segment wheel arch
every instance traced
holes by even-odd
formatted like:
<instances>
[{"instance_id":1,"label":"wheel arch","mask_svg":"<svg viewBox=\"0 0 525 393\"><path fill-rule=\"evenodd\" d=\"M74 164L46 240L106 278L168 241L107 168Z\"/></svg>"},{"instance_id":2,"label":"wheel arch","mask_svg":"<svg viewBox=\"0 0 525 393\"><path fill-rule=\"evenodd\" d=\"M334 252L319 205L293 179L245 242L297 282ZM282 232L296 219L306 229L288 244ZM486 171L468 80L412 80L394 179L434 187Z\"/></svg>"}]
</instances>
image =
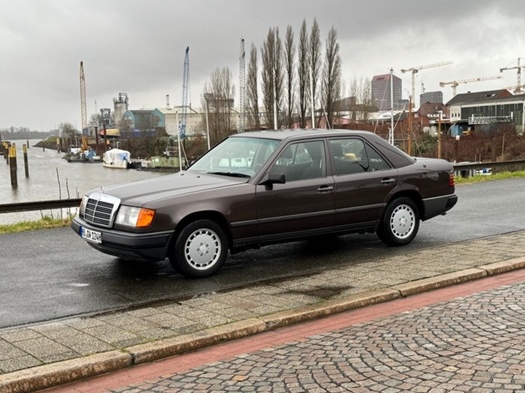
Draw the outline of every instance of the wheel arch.
<instances>
[{"instance_id":1,"label":"wheel arch","mask_svg":"<svg viewBox=\"0 0 525 393\"><path fill-rule=\"evenodd\" d=\"M216 211L198 211L190 214L186 216L178 223L176 227L169 246L173 246L177 240L183 228L191 222L193 222L202 219L210 220L215 222L223 228L228 239L228 249L231 250L232 248L232 236L230 228L226 220L222 214Z\"/></svg>"},{"instance_id":2,"label":"wheel arch","mask_svg":"<svg viewBox=\"0 0 525 393\"><path fill-rule=\"evenodd\" d=\"M423 201L420 194L415 190L401 190L391 195L393 196L389 198L387 205L392 201L398 198L403 197L407 197L414 201L418 210L419 216L421 220L425 215L425 213Z\"/></svg>"}]
</instances>

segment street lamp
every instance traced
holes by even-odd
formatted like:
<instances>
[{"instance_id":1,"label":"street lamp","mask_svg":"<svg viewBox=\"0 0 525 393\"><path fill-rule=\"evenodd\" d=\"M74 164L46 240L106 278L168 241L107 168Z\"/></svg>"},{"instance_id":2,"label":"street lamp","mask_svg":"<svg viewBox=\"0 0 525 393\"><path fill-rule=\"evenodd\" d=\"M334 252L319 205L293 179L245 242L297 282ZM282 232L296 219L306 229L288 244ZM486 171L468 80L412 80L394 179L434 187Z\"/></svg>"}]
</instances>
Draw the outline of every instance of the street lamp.
<instances>
[{"instance_id":1,"label":"street lamp","mask_svg":"<svg viewBox=\"0 0 525 393\"><path fill-rule=\"evenodd\" d=\"M441 130L441 124L443 113L443 112L444 111L440 110L438 112L439 115L438 120L438 129L437 133L438 139L438 157L436 158L441 158L442 151Z\"/></svg>"},{"instance_id":2,"label":"street lamp","mask_svg":"<svg viewBox=\"0 0 525 393\"><path fill-rule=\"evenodd\" d=\"M210 149L210 139L209 120L208 100L209 99L213 97L213 95L209 93L205 93L204 96L206 107L205 109L206 113L206 119L207 139L207 145L209 151Z\"/></svg>"}]
</instances>

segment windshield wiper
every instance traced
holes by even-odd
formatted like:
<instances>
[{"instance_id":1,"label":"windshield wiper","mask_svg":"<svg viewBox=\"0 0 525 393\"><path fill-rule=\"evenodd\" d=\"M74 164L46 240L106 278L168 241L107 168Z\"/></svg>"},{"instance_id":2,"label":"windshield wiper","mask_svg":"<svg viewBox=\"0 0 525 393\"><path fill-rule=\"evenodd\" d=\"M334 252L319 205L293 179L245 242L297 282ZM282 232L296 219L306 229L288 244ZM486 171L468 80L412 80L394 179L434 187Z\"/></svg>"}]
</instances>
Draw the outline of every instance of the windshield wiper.
<instances>
[{"instance_id":1,"label":"windshield wiper","mask_svg":"<svg viewBox=\"0 0 525 393\"><path fill-rule=\"evenodd\" d=\"M210 174L222 175L226 176L237 177L247 178L251 178L251 176L246 174L239 173L233 172L226 172L218 171L216 172L207 172Z\"/></svg>"}]
</instances>

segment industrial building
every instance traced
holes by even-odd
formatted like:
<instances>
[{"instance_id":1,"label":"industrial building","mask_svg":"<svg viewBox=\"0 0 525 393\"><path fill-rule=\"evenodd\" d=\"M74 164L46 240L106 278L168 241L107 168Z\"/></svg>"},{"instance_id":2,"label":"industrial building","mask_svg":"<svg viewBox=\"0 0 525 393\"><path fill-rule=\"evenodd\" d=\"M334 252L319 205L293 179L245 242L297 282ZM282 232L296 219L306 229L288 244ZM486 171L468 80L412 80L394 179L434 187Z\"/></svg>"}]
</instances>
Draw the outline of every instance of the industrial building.
<instances>
[{"instance_id":1,"label":"industrial building","mask_svg":"<svg viewBox=\"0 0 525 393\"><path fill-rule=\"evenodd\" d=\"M426 103L443 103L443 92L441 91L431 91L429 92L425 92L421 94L420 95L420 105L422 105Z\"/></svg>"},{"instance_id":2,"label":"industrial building","mask_svg":"<svg viewBox=\"0 0 525 393\"><path fill-rule=\"evenodd\" d=\"M496 126L507 124L515 127L517 133L521 134L525 131L525 126L523 113L525 101L525 94L520 94L514 95L507 89L478 92L471 92L463 94L458 94L449 101L446 104L450 112L450 118L452 125L451 131L452 135L460 135L466 131L473 130L480 132L491 132Z\"/></svg>"}]
</instances>

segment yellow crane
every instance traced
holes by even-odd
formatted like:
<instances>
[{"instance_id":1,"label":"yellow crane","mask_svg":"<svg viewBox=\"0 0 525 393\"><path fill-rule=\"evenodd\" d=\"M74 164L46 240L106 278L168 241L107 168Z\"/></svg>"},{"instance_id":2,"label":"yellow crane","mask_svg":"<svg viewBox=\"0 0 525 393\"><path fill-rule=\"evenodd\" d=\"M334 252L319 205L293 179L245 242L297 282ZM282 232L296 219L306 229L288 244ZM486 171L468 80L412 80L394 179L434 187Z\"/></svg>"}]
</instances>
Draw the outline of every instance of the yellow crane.
<instances>
[{"instance_id":1,"label":"yellow crane","mask_svg":"<svg viewBox=\"0 0 525 393\"><path fill-rule=\"evenodd\" d=\"M446 85L450 85L453 89L453 96L457 95L456 94L456 90L457 86L461 83L466 83L491 80L497 79L501 79L503 77L501 76L490 76L488 77L482 77L466 79L450 81L448 82L441 82L439 83L442 88Z\"/></svg>"},{"instance_id":2,"label":"yellow crane","mask_svg":"<svg viewBox=\"0 0 525 393\"><path fill-rule=\"evenodd\" d=\"M401 72L405 73L407 72L411 72L412 74L412 108L416 107L415 106L415 76L420 70L437 67L452 64L452 62L450 61L446 61L444 62L429 64L421 66L413 67L405 69L401 69Z\"/></svg>"},{"instance_id":3,"label":"yellow crane","mask_svg":"<svg viewBox=\"0 0 525 393\"><path fill-rule=\"evenodd\" d=\"M514 93L518 94L521 93L523 85L522 86L521 79L521 69L525 67L520 64L520 58L518 58L517 62L517 66L500 68L500 72L502 72L508 70L517 69L517 82Z\"/></svg>"}]
</instances>

